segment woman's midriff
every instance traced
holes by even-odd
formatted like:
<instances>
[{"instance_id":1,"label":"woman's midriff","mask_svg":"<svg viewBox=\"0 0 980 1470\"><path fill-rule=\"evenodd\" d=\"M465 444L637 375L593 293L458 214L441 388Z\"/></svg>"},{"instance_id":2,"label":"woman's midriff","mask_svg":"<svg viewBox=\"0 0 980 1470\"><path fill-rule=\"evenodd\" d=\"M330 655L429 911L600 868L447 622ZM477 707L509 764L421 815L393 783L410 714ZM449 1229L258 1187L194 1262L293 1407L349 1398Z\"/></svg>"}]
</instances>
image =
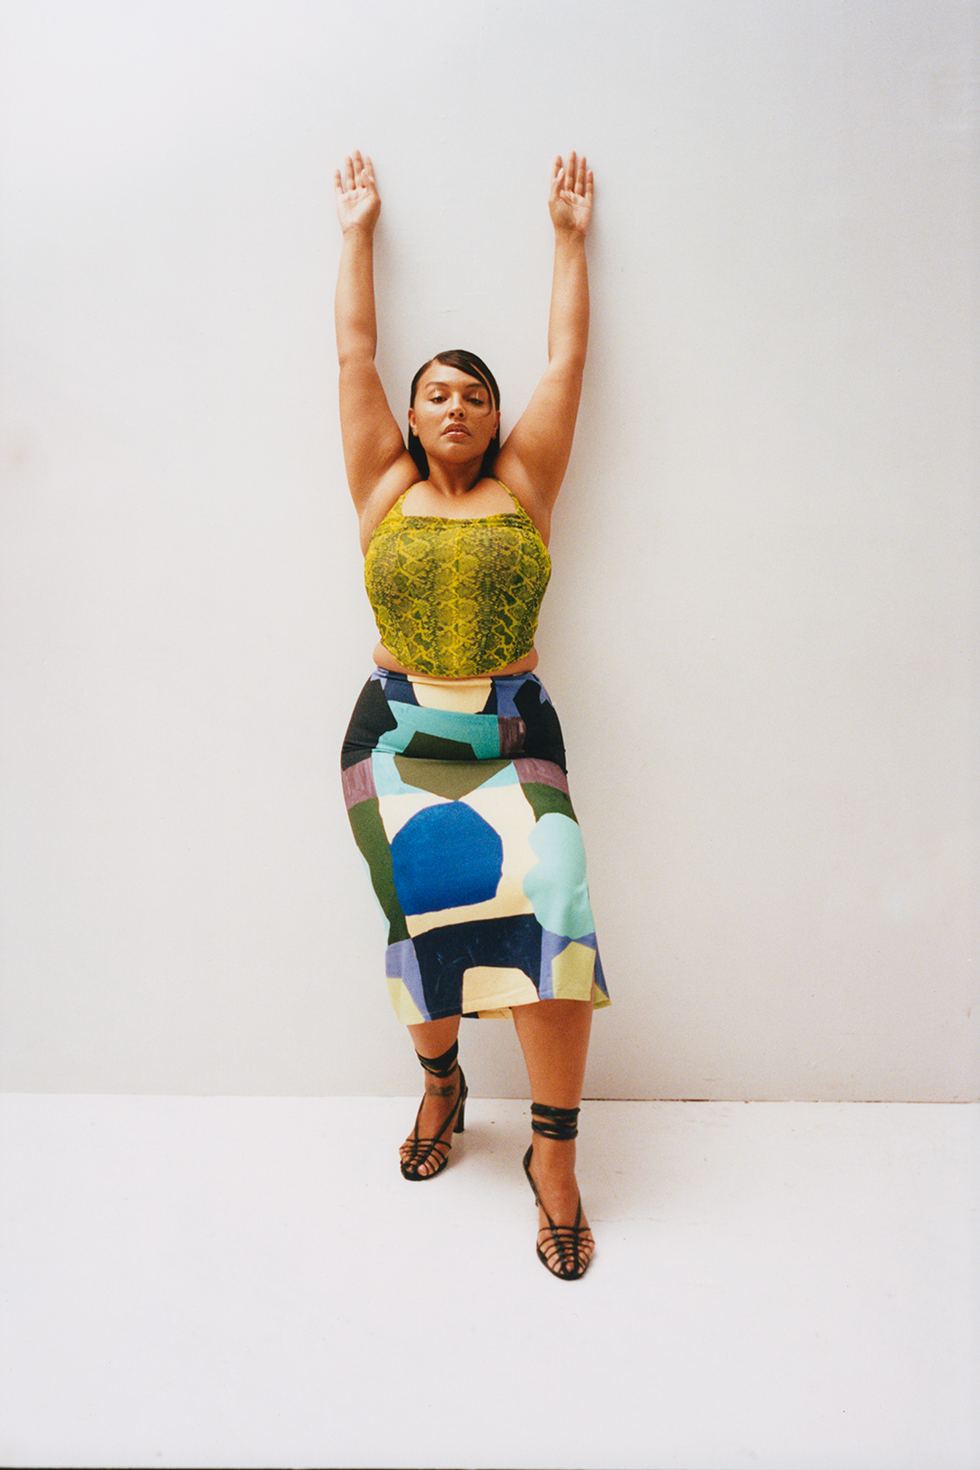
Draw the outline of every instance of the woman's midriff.
<instances>
[{"instance_id":1,"label":"woman's midriff","mask_svg":"<svg viewBox=\"0 0 980 1470\"><path fill-rule=\"evenodd\" d=\"M468 678L487 678L530 673L538 664L537 650L532 648L524 657L502 668L489 670L477 676L464 676ZM394 657L383 643L379 643L374 652L374 658L376 665L392 672L419 678L432 679L437 677L408 668ZM445 678L445 682L463 682L451 676L437 676L441 680Z\"/></svg>"}]
</instances>

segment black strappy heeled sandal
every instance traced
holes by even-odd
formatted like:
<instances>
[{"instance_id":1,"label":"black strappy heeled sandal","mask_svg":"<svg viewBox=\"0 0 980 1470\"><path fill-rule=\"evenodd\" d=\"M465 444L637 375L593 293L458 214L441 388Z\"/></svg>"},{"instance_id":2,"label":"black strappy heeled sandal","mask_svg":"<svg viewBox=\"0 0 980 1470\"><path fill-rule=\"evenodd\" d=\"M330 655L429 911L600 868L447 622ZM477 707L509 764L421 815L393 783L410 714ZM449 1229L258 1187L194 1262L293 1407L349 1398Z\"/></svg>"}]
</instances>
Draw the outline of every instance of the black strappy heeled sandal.
<instances>
[{"instance_id":1,"label":"black strappy heeled sandal","mask_svg":"<svg viewBox=\"0 0 980 1470\"><path fill-rule=\"evenodd\" d=\"M465 1106L468 1091L462 1069L457 1066L458 1042L454 1042L444 1054L434 1059L426 1058L417 1053L418 1059L424 1070L432 1076L443 1078L450 1077L455 1070L459 1070L459 1092L454 1106L437 1136L433 1138L420 1138L419 1133L419 1121L422 1109L421 1104L412 1137L407 1141L408 1152L401 1162L402 1175L412 1182L428 1180L437 1176L447 1166L452 1142L446 1138L450 1132L463 1133ZM434 1158L436 1162L435 1167L420 1173Z\"/></svg>"},{"instance_id":2,"label":"black strappy heeled sandal","mask_svg":"<svg viewBox=\"0 0 980 1470\"><path fill-rule=\"evenodd\" d=\"M594 1240L588 1225L581 1225L582 1209L580 1196L574 1226L561 1226L555 1224L541 1199L530 1169L533 1152L533 1142L523 1160L524 1169L538 1206L544 1213L549 1224L538 1231L537 1256L551 1273L561 1280L578 1280L585 1274L594 1251ZM579 1108L563 1109L532 1103L532 1132L548 1138L564 1141L576 1139Z\"/></svg>"}]
</instances>

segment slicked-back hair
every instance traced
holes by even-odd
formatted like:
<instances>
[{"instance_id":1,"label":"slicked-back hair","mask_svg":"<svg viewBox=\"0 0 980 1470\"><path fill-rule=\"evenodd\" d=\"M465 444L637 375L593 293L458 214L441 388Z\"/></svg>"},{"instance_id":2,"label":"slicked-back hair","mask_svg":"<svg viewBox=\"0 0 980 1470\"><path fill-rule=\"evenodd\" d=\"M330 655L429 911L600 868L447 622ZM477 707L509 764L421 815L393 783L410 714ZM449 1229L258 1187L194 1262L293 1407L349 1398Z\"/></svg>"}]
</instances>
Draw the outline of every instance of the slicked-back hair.
<instances>
[{"instance_id":1,"label":"slicked-back hair","mask_svg":"<svg viewBox=\"0 0 980 1470\"><path fill-rule=\"evenodd\" d=\"M490 394L495 409L500 409L500 393L496 380L487 365L476 355L463 349L452 349L438 353L419 368L412 381L410 392L410 406L414 405L415 397L420 379L433 363L438 362L454 368L482 382ZM407 446L423 481L428 478L429 469L427 456L417 436L409 429ZM499 427L490 443L480 466L480 478L489 477L500 449Z\"/></svg>"}]
</instances>

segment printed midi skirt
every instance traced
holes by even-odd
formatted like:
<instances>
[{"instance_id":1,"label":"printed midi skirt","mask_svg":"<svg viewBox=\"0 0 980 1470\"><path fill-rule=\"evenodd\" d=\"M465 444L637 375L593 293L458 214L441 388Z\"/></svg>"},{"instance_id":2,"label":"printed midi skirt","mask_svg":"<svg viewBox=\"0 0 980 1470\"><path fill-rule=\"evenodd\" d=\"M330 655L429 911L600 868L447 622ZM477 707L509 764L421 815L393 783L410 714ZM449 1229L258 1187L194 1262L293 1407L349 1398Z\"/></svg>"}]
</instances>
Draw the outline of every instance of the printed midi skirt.
<instances>
[{"instance_id":1,"label":"printed midi skirt","mask_svg":"<svg viewBox=\"0 0 980 1470\"><path fill-rule=\"evenodd\" d=\"M587 883L584 845L568 792L561 724L545 690L534 674L442 681L375 670L362 690L351 719L342 751L343 784L350 823L388 926L387 978L398 1019L408 1024L458 1015L507 1015L511 1007L553 997L591 1001L596 1008L609 1003L598 952Z\"/></svg>"}]
</instances>

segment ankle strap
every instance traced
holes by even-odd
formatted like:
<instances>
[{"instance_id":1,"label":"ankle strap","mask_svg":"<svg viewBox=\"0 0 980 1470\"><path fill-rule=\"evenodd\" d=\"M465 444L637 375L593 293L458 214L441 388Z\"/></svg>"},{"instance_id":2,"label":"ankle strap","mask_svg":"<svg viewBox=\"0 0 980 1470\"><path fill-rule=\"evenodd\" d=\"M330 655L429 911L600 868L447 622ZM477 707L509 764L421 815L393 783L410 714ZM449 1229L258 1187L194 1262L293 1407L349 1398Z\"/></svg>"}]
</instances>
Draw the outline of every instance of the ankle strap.
<instances>
[{"instance_id":1,"label":"ankle strap","mask_svg":"<svg viewBox=\"0 0 980 1470\"><path fill-rule=\"evenodd\" d=\"M567 1109L557 1108L542 1104L531 1103L532 1132L549 1138L564 1141L574 1139L578 1134L577 1120L580 1108Z\"/></svg>"},{"instance_id":2,"label":"ankle strap","mask_svg":"<svg viewBox=\"0 0 980 1470\"><path fill-rule=\"evenodd\" d=\"M419 1053L416 1054L421 1065L426 1072L437 1077L446 1077L450 1075L455 1067L458 1054L458 1041L454 1041L450 1048L439 1057L432 1059L424 1057Z\"/></svg>"}]
</instances>

